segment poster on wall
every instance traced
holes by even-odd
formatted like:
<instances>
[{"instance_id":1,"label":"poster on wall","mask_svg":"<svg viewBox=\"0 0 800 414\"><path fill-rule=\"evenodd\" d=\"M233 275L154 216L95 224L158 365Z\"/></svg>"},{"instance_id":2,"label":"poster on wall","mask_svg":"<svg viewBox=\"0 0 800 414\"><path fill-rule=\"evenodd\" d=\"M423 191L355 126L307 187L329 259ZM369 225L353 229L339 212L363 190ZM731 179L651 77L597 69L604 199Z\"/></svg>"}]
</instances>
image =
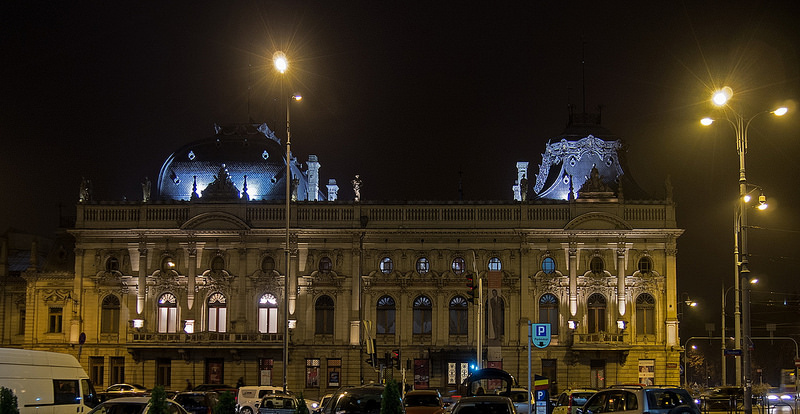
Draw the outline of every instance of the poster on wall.
<instances>
[{"instance_id":1,"label":"poster on wall","mask_svg":"<svg viewBox=\"0 0 800 414\"><path fill-rule=\"evenodd\" d=\"M651 359L639 359L639 383L645 385L654 385L655 369L655 360Z\"/></svg>"}]
</instances>

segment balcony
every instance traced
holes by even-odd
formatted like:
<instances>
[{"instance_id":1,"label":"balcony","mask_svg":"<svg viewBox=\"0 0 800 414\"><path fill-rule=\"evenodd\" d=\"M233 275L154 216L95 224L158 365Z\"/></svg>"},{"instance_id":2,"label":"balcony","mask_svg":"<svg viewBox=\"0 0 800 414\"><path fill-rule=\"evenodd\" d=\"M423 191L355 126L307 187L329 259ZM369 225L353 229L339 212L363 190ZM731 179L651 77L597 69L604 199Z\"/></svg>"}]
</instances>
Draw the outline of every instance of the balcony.
<instances>
[{"instance_id":1,"label":"balcony","mask_svg":"<svg viewBox=\"0 0 800 414\"><path fill-rule=\"evenodd\" d=\"M572 350L617 350L624 351L632 349L630 343L625 341L625 335L622 333L598 332L591 333L573 333Z\"/></svg>"},{"instance_id":2,"label":"balcony","mask_svg":"<svg viewBox=\"0 0 800 414\"><path fill-rule=\"evenodd\" d=\"M205 347L235 346L237 348L251 348L264 347L264 345L273 345L279 348L283 343L283 333L262 333L258 332L240 333L203 332L193 333L163 333L138 331L130 333L128 345L139 348L159 348L171 345Z\"/></svg>"}]
</instances>

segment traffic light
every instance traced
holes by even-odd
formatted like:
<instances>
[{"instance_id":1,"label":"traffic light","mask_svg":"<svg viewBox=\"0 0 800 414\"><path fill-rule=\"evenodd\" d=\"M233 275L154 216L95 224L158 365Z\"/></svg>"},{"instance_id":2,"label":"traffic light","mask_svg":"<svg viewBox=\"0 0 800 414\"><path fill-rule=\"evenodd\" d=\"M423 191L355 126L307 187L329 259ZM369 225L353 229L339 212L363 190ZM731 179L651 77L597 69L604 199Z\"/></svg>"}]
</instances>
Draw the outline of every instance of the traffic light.
<instances>
[{"instance_id":1,"label":"traffic light","mask_svg":"<svg viewBox=\"0 0 800 414\"><path fill-rule=\"evenodd\" d=\"M399 370L400 368L400 350L392 350L391 352L391 356L393 364L394 367Z\"/></svg>"},{"instance_id":2,"label":"traffic light","mask_svg":"<svg viewBox=\"0 0 800 414\"><path fill-rule=\"evenodd\" d=\"M468 288L467 292L468 296L467 300L471 303L476 303L477 297L477 285L472 275L466 275L466 285Z\"/></svg>"}]
</instances>

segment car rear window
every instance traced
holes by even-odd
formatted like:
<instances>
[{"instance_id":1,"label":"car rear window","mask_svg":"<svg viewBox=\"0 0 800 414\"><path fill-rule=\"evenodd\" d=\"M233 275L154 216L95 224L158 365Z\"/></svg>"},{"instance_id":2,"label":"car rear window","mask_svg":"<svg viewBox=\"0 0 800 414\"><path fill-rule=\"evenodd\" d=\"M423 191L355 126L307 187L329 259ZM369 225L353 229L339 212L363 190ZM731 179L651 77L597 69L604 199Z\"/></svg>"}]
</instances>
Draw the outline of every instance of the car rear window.
<instances>
[{"instance_id":1,"label":"car rear window","mask_svg":"<svg viewBox=\"0 0 800 414\"><path fill-rule=\"evenodd\" d=\"M405 405L410 407L423 406L433 407L440 406L441 404L438 398L434 395L407 395L405 401Z\"/></svg>"},{"instance_id":2,"label":"car rear window","mask_svg":"<svg viewBox=\"0 0 800 414\"><path fill-rule=\"evenodd\" d=\"M671 409L680 405L692 405L692 399L686 390L672 389L663 390L657 389L653 389L651 390L647 390L647 396L649 405L651 408L664 409Z\"/></svg>"},{"instance_id":3,"label":"car rear window","mask_svg":"<svg viewBox=\"0 0 800 414\"><path fill-rule=\"evenodd\" d=\"M478 402L474 403L464 403L459 405L458 414L514 414L510 412L507 404L495 402Z\"/></svg>"},{"instance_id":4,"label":"car rear window","mask_svg":"<svg viewBox=\"0 0 800 414\"><path fill-rule=\"evenodd\" d=\"M573 405L581 406L585 404L589 397L590 398L594 393L592 392L576 392L578 393L573 393L572 396Z\"/></svg>"}]
</instances>

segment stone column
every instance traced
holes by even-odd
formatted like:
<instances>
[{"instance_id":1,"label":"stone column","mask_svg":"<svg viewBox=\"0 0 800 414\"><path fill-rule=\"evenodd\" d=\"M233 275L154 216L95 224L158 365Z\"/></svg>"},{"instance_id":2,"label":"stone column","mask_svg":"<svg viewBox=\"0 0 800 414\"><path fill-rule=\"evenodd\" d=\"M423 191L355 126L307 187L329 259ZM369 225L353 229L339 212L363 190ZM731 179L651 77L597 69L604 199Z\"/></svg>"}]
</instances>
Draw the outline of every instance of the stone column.
<instances>
[{"instance_id":1,"label":"stone column","mask_svg":"<svg viewBox=\"0 0 800 414\"><path fill-rule=\"evenodd\" d=\"M360 326L362 317L361 310L361 287L363 282L361 272L361 238L354 240L354 245L351 251L351 255L352 259L351 264L352 283L351 290L351 303L349 315L350 323L350 332L349 337L351 346L357 346L361 343Z\"/></svg>"},{"instance_id":2,"label":"stone column","mask_svg":"<svg viewBox=\"0 0 800 414\"><path fill-rule=\"evenodd\" d=\"M667 346L679 346L677 311L676 304L677 306L676 267L676 253L677 255L676 241L674 236L670 236L665 244L666 268L666 302Z\"/></svg>"},{"instance_id":3,"label":"stone column","mask_svg":"<svg viewBox=\"0 0 800 414\"><path fill-rule=\"evenodd\" d=\"M578 252L577 243L574 239L569 242L568 252L569 268L569 304L571 317L575 317L577 314L577 279L578 257Z\"/></svg>"},{"instance_id":4,"label":"stone column","mask_svg":"<svg viewBox=\"0 0 800 414\"><path fill-rule=\"evenodd\" d=\"M146 302L146 289L147 267L148 251L144 242L140 242L138 251L139 253L139 273L137 291L137 314L141 317L144 311Z\"/></svg>"},{"instance_id":5,"label":"stone column","mask_svg":"<svg viewBox=\"0 0 800 414\"><path fill-rule=\"evenodd\" d=\"M75 278L73 279L72 300L69 304L71 311L69 338L70 344L78 344L81 330L82 291L84 268L84 249L76 248L74 250L75 255L76 271ZM32 249L32 256L35 252L35 249Z\"/></svg>"},{"instance_id":6,"label":"stone column","mask_svg":"<svg viewBox=\"0 0 800 414\"><path fill-rule=\"evenodd\" d=\"M195 242L190 242L187 249L188 259L187 289L187 295L188 307L190 311L193 309L193 305L195 294L195 289L197 265L197 251Z\"/></svg>"},{"instance_id":7,"label":"stone column","mask_svg":"<svg viewBox=\"0 0 800 414\"><path fill-rule=\"evenodd\" d=\"M240 300L232 301L231 305L235 307L236 332L244 332L246 329L246 310L251 303L251 299L247 290L247 280L249 273L247 266L247 247L238 249L239 255L239 274L237 280L237 288L238 292L237 296Z\"/></svg>"},{"instance_id":8,"label":"stone column","mask_svg":"<svg viewBox=\"0 0 800 414\"><path fill-rule=\"evenodd\" d=\"M625 275L626 253L627 251L625 241L620 241L617 245L617 291L618 313L621 318L626 315L626 298Z\"/></svg>"}]
</instances>

